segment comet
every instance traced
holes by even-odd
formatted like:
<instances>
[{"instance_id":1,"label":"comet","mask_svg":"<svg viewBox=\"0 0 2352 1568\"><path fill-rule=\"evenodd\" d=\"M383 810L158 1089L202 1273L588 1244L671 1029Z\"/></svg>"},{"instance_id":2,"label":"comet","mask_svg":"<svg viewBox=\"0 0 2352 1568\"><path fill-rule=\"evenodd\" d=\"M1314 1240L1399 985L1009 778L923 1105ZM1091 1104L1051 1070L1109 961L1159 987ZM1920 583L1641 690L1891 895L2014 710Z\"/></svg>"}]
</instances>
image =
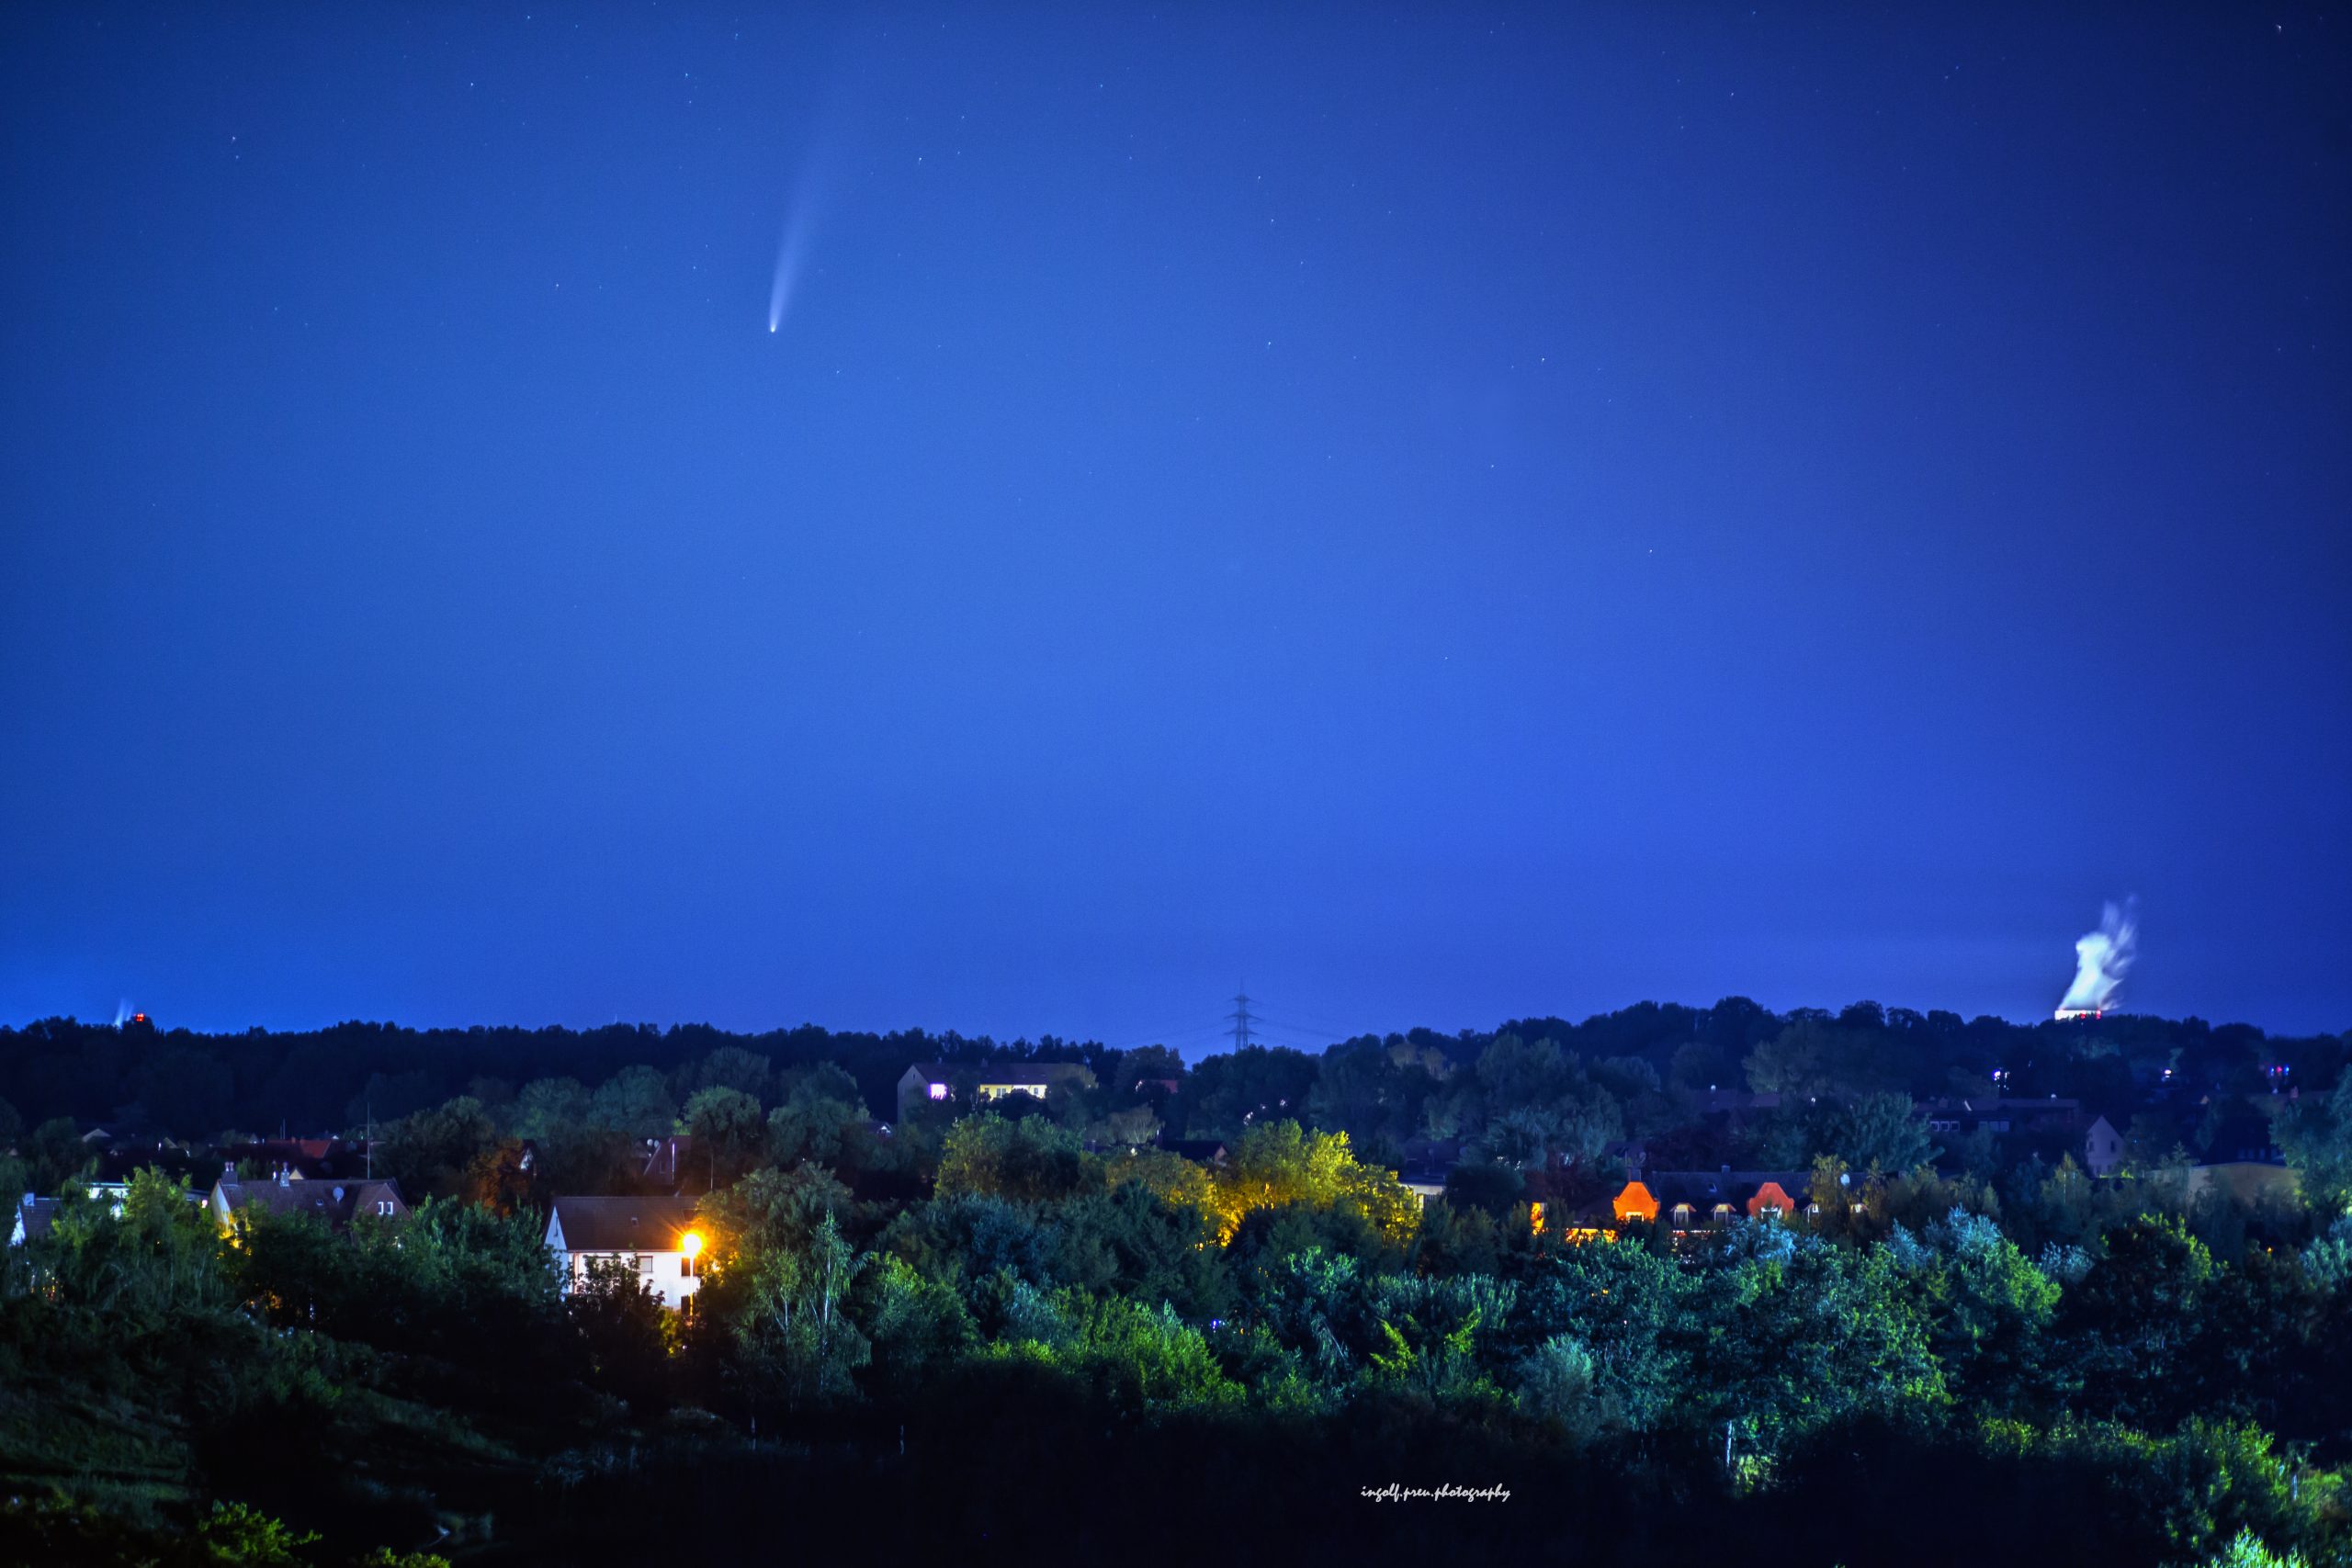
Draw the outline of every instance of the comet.
<instances>
[{"instance_id":1,"label":"comet","mask_svg":"<svg viewBox=\"0 0 2352 1568\"><path fill-rule=\"evenodd\" d=\"M808 227L804 205L796 204L796 209L787 216L781 237L772 284L767 322L770 334L777 333L791 308L808 249Z\"/></svg>"},{"instance_id":2,"label":"comet","mask_svg":"<svg viewBox=\"0 0 2352 1568\"><path fill-rule=\"evenodd\" d=\"M827 159L823 138L802 164L786 210L772 281L767 319L768 332L775 335L791 313L813 239L817 215L823 203Z\"/></svg>"}]
</instances>

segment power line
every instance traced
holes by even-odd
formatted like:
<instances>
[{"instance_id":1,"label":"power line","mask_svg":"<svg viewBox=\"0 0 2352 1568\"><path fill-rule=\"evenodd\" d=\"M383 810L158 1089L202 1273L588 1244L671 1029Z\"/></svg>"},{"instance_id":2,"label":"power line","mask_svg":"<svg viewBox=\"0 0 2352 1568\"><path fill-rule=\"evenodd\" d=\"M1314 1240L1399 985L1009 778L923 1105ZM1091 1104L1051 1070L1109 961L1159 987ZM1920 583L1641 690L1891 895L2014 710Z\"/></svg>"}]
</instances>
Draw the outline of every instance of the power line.
<instances>
[{"instance_id":1,"label":"power line","mask_svg":"<svg viewBox=\"0 0 2352 1568\"><path fill-rule=\"evenodd\" d=\"M1229 1015L1236 1051L1247 1049L1251 1043L1250 1029L1252 1019L1249 1010L1250 999L1246 993L1246 981L1235 998L1236 1010Z\"/></svg>"}]
</instances>

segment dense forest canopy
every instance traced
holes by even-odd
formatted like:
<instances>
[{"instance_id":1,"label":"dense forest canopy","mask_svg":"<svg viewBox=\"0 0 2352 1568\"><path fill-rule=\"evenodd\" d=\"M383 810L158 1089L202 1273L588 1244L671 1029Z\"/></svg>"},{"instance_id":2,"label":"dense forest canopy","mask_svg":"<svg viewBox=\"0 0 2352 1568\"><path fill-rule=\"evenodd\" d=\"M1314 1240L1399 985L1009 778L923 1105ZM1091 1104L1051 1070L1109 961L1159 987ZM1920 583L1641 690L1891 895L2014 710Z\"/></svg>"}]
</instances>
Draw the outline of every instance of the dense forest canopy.
<instances>
[{"instance_id":1,"label":"dense forest canopy","mask_svg":"<svg viewBox=\"0 0 2352 1568\"><path fill-rule=\"evenodd\" d=\"M50 1021L0 1032L0 1167L40 1224L0 1267L0 1557L130 1564L576 1562L693 1542L729 1561L775 1556L780 1518L825 1518L886 1559L1161 1561L1205 1547L1149 1521L1213 1497L1221 1557L1287 1556L1305 1541L1370 1562L1473 1551L1594 1562L1686 1561L1733 1540L1758 1564L2107 1561L2221 1568L2352 1563L2352 1042L2125 1016L2019 1025L1861 1005L1781 1014L1736 999L1340 1042L1319 1055L1255 1045L1187 1064L1165 1048L795 1032L335 1029L227 1035ZM550 1206L585 1193L685 1204L697 1235L692 1311L669 1310L631 1258L566 1272L548 1249ZM399 1185L413 1211L384 1218L199 1205L214 1179L262 1181L294 1145L245 1141L281 1127L297 1135L373 1134L339 1155ZM1799 1206L1685 1224L1611 1207L1630 1171L1772 1171ZM2269 1139L2292 1181L2247 1198L2191 1177ZM1921 1532L1921 1510L1959 1496L2001 1500L2002 1536ZM1377 1500L1384 1486L1483 1487L1495 1506L1466 1513ZM2122 1135L2109 1175L2077 1163L2091 1112ZM1045 1097L967 1094L1051 1062ZM899 1100L901 1074L936 1063L954 1093ZM1974 1126L1936 1106L2064 1106Z\"/></svg>"},{"instance_id":2,"label":"dense forest canopy","mask_svg":"<svg viewBox=\"0 0 2352 1568\"><path fill-rule=\"evenodd\" d=\"M2125 1115L2161 1087L2237 1093L2284 1083L2307 1089L2331 1086L2347 1058L2344 1036L2276 1037L2252 1026L2128 1016L2029 1024L1858 1003L1841 1010L1776 1013L1738 997L1705 1009L1647 1002L1572 1023L1557 1018L1513 1020L1490 1032L1417 1030L1341 1042L1317 1058L1280 1046L1202 1057L1188 1075L1164 1046L1136 1053L1132 1077L1176 1077L1184 1086L1171 1122L1207 1134L1237 1132L1240 1116L1313 1096L1362 1142L1448 1129L1457 1068L1476 1069L1499 1038L1551 1043L1621 1107L1649 1094L1744 1088L1783 1093L1994 1093L2030 1097L2058 1095ZM1118 1078L1122 1052L1051 1037L1009 1043L948 1033L833 1032L814 1025L741 1034L703 1025L435 1029L354 1021L314 1030L207 1034L141 1022L119 1027L54 1018L0 1031L0 1096L29 1120L62 1116L196 1138L234 1130L319 1134L395 1119L467 1093L492 1105L532 1080L568 1077L595 1088L628 1066L650 1066L673 1081L724 1048L751 1053L780 1074L829 1062L850 1073L872 1114L891 1116L898 1077L916 1061L1053 1060L1086 1063L1105 1084Z\"/></svg>"}]
</instances>

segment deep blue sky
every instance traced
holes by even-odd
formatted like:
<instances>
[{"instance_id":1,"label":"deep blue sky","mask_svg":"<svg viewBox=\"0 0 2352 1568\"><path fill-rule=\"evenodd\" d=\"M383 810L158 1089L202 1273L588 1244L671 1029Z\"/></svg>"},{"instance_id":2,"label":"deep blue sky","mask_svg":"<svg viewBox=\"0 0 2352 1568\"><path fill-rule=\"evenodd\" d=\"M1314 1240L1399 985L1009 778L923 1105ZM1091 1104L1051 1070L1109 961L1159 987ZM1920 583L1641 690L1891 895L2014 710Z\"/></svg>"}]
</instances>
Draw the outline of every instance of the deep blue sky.
<instances>
[{"instance_id":1,"label":"deep blue sky","mask_svg":"<svg viewBox=\"0 0 2352 1568\"><path fill-rule=\"evenodd\" d=\"M2045 1015L2103 898L2138 894L2145 927L2128 1006L2298 1030L2352 1027L2351 21L2301 6L2133 7L1332 8L1318 20L1128 7L850 15L528 4L229 8L14 5L0 14L0 1020L144 1007L168 1024L672 1021L1064 1033L1203 1047L1244 976L1285 1038L1721 996ZM780 233L797 210L806 264L781 332L765 323Z\"/></svg>"}]
</instances>

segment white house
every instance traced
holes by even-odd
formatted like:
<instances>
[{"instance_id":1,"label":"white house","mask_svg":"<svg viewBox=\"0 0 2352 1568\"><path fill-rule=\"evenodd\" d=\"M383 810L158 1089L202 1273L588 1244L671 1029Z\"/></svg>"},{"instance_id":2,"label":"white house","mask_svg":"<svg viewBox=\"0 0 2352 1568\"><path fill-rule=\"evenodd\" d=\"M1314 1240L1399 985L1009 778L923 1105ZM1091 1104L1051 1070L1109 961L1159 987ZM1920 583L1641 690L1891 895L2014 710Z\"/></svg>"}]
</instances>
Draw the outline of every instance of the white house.
<instances>
[{"instance_id":1,"label":"white house","mask_svg":"<svg viewBox=\"0 0 2352 1568\"><path fill-rule=\"evenodd\" d=\"M1095 1085L1094 1074L1080 1063L989 1062L973 1064L917 1063L910 1066L898 1083L899 1119L904 1122L921 1103L944 1102L967 1106L985 1103L1014 1094L1028 1094L1039 1100L1057 1099Z\"/></svg>"},{"instance_id":2,"label":"white house","mask_svg":"<svg viewBox=\"0 0 2352 1568\"><path fill-rule=\"evenodd\" d=\"M700 1282L698 1271L703 1238L694 1223L694 1199L670 1196L607 1197L557 1197L549 1220L545 1242L563 1276L566 1293L586 1278L591 1262L620 1263L633 1270L670 1311L688 1312Z\"/></svg>"},{"instance_id":3,"label":"white house","mask_svg":"<svg viewBox=\"0 0 2352 1568\"><path fill-rule=\"evenodd\" d=\"M2113 1173L2122 1162L2123 1137L2102 1114L2095 1120L2086 1133L2085 1142L2085 1168L2093 1178L2104 1178Z\"/></svg>"}]
</instances>

